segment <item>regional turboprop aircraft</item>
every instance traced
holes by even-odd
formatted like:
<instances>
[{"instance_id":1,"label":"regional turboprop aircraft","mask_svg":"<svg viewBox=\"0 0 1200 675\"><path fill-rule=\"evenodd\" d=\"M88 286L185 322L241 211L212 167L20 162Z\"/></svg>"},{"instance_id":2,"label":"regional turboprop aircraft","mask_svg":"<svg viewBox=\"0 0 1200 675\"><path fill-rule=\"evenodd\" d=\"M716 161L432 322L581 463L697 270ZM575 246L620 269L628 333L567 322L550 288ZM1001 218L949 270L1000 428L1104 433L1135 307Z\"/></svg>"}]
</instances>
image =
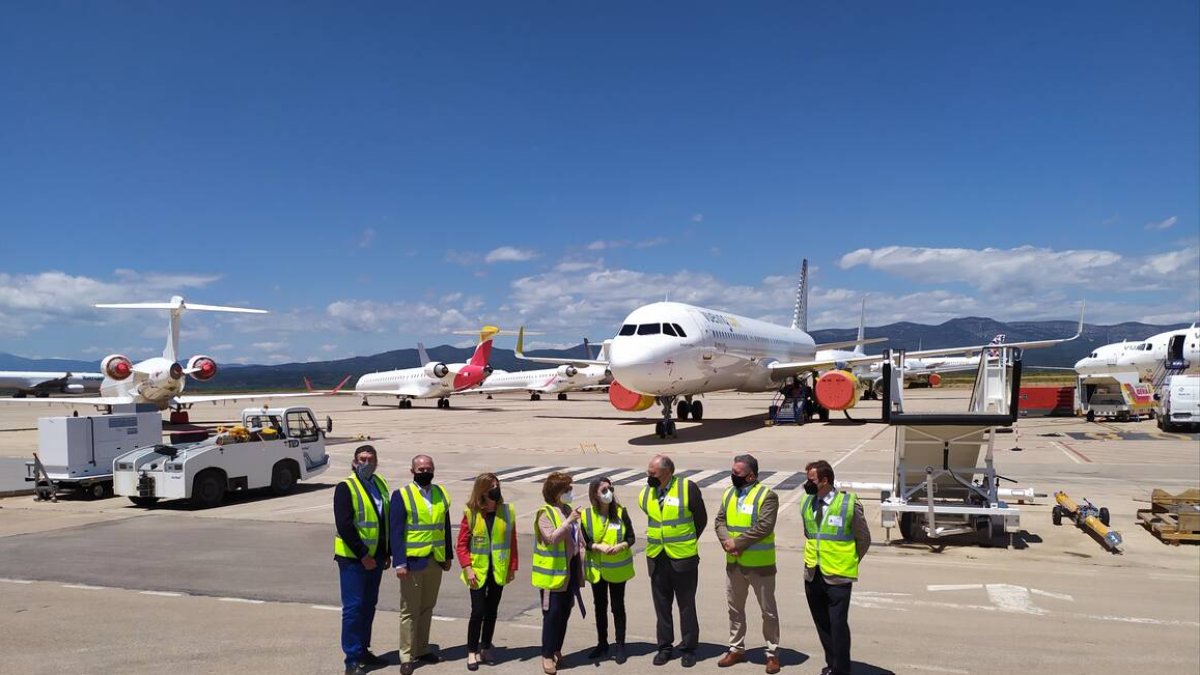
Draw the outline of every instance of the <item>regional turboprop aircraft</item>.
<instances>
[{"instance_id":1,"label":"regional turboprop aircraft","mask_svg":"<svg viewBox=\"0 0 1200 675\"><path fill-rule=\"evenodd\" d=\"M398 408L412 408L412 399L437 398L437 408L450 408L449 395L474 387L485 381L492 372L492 368L488 363L494 338L500 331L495 326L487 326L479 333L480 341L468 362L449 364L431 361L422 344L418 343L421 367L411 368L365 374L356 382L354 394L361 396L363 406L369 405L368 396L393 396L399 399Z\"/></svg>"},{"instance_id":2,"label":"regional turboprop aircraft","mask_svg":"<svg viewBox=\"0 0 1200 675\"><path fill-rule=\"evenodd\" d=\"M775 391L788 376L825 370L814 387L818 403L828 410L844 410L856 404L862 388L851 371L828 370L836 366L848 368L883 361L884 355L864 356L834 360L817 358L818 351L839 349L869 342L863 340L818 344L798 325L804 304L800 296L790 328L722 311L674 302L657 302L639 307L629 314L610 346L610 360L585 362L590 365L606 365L615 376L609 390L610 403L617 409L642 412L658 402L662 407L662 418L656 422L656 434L661 438L676 435L672 410L678 400L678 418L701 420L704 414L701 402L692 398L700 394L722 391L755 392ZM986 351L991 344L907 352L910 357L928 357ZM1069 338L1011 343L1007 347L1025 349L1051 346L1078 338L1082 331L1082 313L1078 332ZM554 363L562 359L525 357L526 360Z\"/></svg>"},{"instance_id":3,"label":"regional turboprop aircraft","mask_svg":"<svg viewBox=\"0 0 1200 675\"><path fill-rule=\"evenodd\" d=\"M186 311L204 311L266 314L266 310L186 303L182 297L175 296L167 303L138 303L96 304L97 308L168 310L170 316L167 340L161 357L155 357L134 363L123 354L112 354L101 360L101 370L104 377L98 397L43 398L25 402L52 402L73 405L113 406L117 405L144 404L155 405L159 410L172 409L171 422L188 422L187 409L196 403L309 396L313 393L253 393L189 396L182 395L187 375L198 381L210 381L217 373L217 364L211 356L197 355L190 358L184 368L177 360L181 316ZM0 399L0 403L22 402L20 399Z\"/></svg>"},{"instance_id":4,"label":"regional turboprop aircraft","mask_svg":"<svg viewBox=\"0 0 1200 675\"><path fill-rule=\"evenodd\" d=\"M0 389L14 389L13 397L19 399L31 395L40 398L48 398L52 393L69 394L97 393L105 376L100 373L83 373L58 371L54 372L28 371L0 371Z\"/></svg>"}]
</instances>

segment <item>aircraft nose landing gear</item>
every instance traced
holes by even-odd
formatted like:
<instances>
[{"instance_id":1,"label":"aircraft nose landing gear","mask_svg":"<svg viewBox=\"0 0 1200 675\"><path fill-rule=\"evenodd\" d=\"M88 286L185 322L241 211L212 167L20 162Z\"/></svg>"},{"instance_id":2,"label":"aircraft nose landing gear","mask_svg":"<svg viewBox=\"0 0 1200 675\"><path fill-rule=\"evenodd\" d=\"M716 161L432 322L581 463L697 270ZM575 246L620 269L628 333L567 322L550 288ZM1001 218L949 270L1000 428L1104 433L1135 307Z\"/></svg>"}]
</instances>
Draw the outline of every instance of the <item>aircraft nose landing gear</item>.
<instances>
[{"instance_id":1,"label":"aircraft nose landing gear","mask_svg":"<svg viewBox=\"0 0 1200 675\"><path fill-rule=\"evenodd\" d=\"M662 419L656 422L655 433L661 439L676 436L676 428L675 421L672 417L672 411L676 397L674 396L659 396L658 401L662 408Z\"/></svg>"}]
</instances>

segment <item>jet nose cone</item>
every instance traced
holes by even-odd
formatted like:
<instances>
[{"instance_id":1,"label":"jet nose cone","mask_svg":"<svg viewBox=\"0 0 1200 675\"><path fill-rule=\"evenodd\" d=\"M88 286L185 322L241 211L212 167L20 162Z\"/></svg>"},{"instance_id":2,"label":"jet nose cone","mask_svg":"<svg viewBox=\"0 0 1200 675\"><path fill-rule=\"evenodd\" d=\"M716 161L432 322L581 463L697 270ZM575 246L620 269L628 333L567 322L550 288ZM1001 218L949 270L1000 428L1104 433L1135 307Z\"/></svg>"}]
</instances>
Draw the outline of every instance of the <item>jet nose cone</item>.
<instances>
[{"instance_id":1,"label":"jet nose cone","mask_svg":"<svg viewBox=\"0 0 1200 675\"><path fill-rule=\"evenodd\" d=\"M670 365L670 346L655 346L647 340L631 344L631 341L614 341L610 353L610 370L614 379L627 387L642 393L651 394L659 393L664 383L665 371Z\"/></svg>"}]
</instances>

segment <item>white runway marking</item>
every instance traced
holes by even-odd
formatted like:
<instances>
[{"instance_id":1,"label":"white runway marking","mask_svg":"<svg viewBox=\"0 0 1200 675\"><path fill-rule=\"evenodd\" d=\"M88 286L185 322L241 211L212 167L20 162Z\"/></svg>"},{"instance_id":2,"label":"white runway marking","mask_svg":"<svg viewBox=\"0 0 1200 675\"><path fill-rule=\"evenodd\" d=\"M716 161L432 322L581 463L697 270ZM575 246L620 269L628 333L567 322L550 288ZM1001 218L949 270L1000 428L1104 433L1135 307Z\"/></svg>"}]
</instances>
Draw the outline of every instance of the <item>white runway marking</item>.
<instances>
[{"instance_id":1,"label":"white runway marking","mask_svg":"<svg viewBox=\"0 0 1200 675\"><path fill-rule=\"evenodd\" d=\"M1062 444L1052 440L1051 444L1059 450L1076 464L1080 464L1083 462L1073 454L1066 449Z\"/></svg>"},{"instance_id":2,"label":"white runway marking","mask_svg":"<svg viewBox=\"0 0 1200 675\"><path fill-rule=\"evenodd\" d=\"M139 591L139 594L144 595L156 596L161 597L182 597L183 593L160 591L148 591Z\"/></svg>"},{"instance_id":3,"label":"white runway marking","mask_svg":"<svg viewBox=\"0 0 1200 675\"><path fill-rule=\"evenodd\" d=\"M864 440L855 446L847 453L835 461L831 463L831 467L836 467L876 438L891 427L885 426L868 438ZM798 489L787 501L780 506L781 511L795 504L806 494L803 489Z\"/></svg>"},{"instance_id":4,"label":"white runway marking","mask_svg":"<svg viewBox=\"0 0 1200 675\"><path fill-rule=\"evenodd\" d=\"M310 609L329 611L335 611L339 612L343 609L341 607L321 605L312 605Z\"/></svg>"},{"instance_id":5,"label":"white runway marking","mask_svg":"<svg viewBox=\"0 0 1200 675\"><path fill-rule=\"evenodd\" d=\"M446 622L453 622L457 620L453 617L449 617L434 615L431 618L432 620Z\"/></svg>"},{"instance_id":6,"label":"white runway marking","mask_svg":"<svg viewBox=\"0 0 1200 675\"><path fill-rule=\"evenodd\" d=\"M928 585L926 590L932 592L965 590L980 589L984 588L982 584L959 584L955 585Z\"/></svg>"},{"instance_id":7,"label":"white runway marking","mask_svg":"<svg viewBox=\"0 0 1200 675\"><path fill-rule=\"evenodd\" d=\"M107 587L97 586L82 584L64 584L60 587L65 588L88 590L108 590Z\"/></svg>"},{"instance_id":8,"label":"white runway marking","mask_svg":"<svg viewBox=\"0 0 1200 675\"><path fill-rule=\"evenodd\" d=\"M967 675L970 671L959 669L917 664L905 664L905 667L910 669L934 672L943 673L962 674Z\"/></svg>"},{"instance_id":9,"label":"white runway marking","mask_svg":"<svg viewBox=\"0 0 1200 675\"><path fill-rule=\"evenodd\" d=\"M232 602L250 604L264 604L266 601L252 599L242 598L226 597L222 597L217 600L224 602Z\"/></svg>"},{"instance_id":10,"label":"white runway marking","mask_svg":"<svg viewBox=\"0 0 1200 675\"><path fill-rule=\"evenodd\" d=\"M1016 613L1033 614L1045 614L1046 611L1034 605L1030 591L1024 587L1006 584L987 584L986 588L989 599L1000 611Z\"/></svg>"},{"instance_id":11,"label":"white runway marking","mask_svg":"<svg viewBox=\"0 0 1200 675\"><path fill-rule=\"evenodd\" d=\"M322 509L332 509L332 505L323 503L318 505L313 506L293 508L276 511L277 514L286 514L312 511Z\"/></svg>"},{"instance_id":12,"label":"white runway marking","mask_svg":"<svg viewBox=\"0 0 1200 675\"><path fill-rule=\"evenodd\" d=\"M1030 588L1031 593L1060 600L1069 601L1073 602L1074 600L1073 596L1066 594L1055 593L1034 588Z\"/></svg>"},{"instance_id":13,"label":"white runway marking","mask_svg":"<svg viewBox=\"0 0 1200 675\"><path fill-rule=\"evenodd\" d=\"M33 583L33 581L27 580L14 579L4 578L0 578L0 582L6 583L27 585Z\"/></svg>"}]
</instances>

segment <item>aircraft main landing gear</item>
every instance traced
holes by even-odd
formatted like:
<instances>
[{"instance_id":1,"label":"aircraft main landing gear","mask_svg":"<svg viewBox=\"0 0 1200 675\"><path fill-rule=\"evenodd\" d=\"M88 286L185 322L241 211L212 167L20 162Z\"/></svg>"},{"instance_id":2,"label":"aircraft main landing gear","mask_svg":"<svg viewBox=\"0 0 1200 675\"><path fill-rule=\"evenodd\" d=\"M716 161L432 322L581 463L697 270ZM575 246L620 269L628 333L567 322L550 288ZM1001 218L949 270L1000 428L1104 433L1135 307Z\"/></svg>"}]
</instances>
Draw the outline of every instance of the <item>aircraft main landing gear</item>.
<instances>
[{"instance_id":1,"label":"aircraft main landing gear","mask_svg":"<svg viewBox=\"0 0 1200 675\"><path fill-rule=\"evenodd\" d=\"M541 397L539 393L534 392L530 394L530 401L537 401L541 400Z\"/></svg>"},{"instance_id":2,"label":"aircraft main landing gear","mask_svg":"<svg viewBox=\"0 0 1200 675\"><path fill-rule=\"evenodd\" d=\"M681 421L686 420L690 418L696 421L702 420L703 416L703 406L701 401L693 401L691 396L686 396L683 400L679 401L676 406L676 418Z\"/></svg>"},{"instance_id":3,"label":"aircraft main landing gear","mask_svg":"<svg viewBox=\"0 0 1200 675\"><path fill-rule=\"evenodd\" d=\"M557 396L557 400L562 401L568 400L568 396L565 392L563 393L559 393Z\"/></svg>"},{"instance_id":4,"label":"aircraft main landing gear","mask_svg":"<svg viewBox=\"0 0 1200 675\"><path fill-rule=\"evenodd\" d=\"M437 404L438 408L446 409L450 409L450 402L448 398L439 398Z\"/></svg>"}]
</instances>

